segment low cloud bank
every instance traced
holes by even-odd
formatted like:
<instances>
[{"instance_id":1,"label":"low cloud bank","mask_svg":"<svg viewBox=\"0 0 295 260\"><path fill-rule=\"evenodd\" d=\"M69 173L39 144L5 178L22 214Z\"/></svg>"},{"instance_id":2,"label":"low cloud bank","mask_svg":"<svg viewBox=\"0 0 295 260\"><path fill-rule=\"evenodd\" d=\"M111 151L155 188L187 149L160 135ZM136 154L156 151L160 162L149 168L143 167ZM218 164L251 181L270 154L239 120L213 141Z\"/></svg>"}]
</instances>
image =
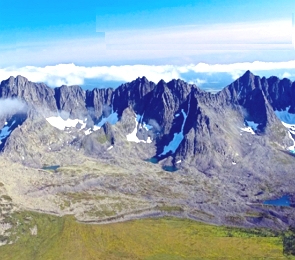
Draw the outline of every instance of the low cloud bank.
<instances>
[{"instance_id":1,"label":"low cloud bank","mask_svg":"<svg viewBox=\"0 0 295 260\"><path fill-rule=\"evenodd\" d=\"M12 114L20 113L25 112L27 111L27 107L25 103L23 101L16 99L6 98L8 99L0 99L0 118L7 115Z\"/></svg>"},{"instance_id":2,"label":"low cloud bank","mask_svg":"<svg viewBox=\"0 0 295 260\"><path fill-rule=\"evenodd\" d=\"M54 66L38 67L33 66L0 68L0 81L4 80L12 76L21 75L34 82L43 82L52 87L57 87L63 85L78 85L83 86L87 80L96 80L102 82L118 82L118 84L131 81L139 77L145 76L150 80L156 83L162 79L166 81L179 78L189 82L195 83L200 86L204 84L210 84L207 78L215 74L227 74L233 81L242 75L248 70L260 76L265 76L274 75L280 77L287 77L291 79L295 77L295 60L283 62L263 62L259 61L227 64L210 64L202 63L179 66L173 65L159 65L155 66L151 65L133 65L111 66L96 66L92 67L78 66L74 64L59 64Z\"/></svg>"}]
</instances>

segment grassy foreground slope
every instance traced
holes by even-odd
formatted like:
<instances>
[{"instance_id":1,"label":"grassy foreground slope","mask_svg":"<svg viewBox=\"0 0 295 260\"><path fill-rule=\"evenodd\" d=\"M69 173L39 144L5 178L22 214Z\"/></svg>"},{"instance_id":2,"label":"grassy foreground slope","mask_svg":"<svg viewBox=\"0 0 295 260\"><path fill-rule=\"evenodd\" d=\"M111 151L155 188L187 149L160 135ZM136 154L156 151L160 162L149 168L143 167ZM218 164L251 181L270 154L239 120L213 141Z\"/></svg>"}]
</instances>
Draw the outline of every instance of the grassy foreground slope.
<instances>
[{"instance_id":1,"label":"grassy foreground slope","mask_svg":"<svg viewBox=\"0 0 295 260\"><path fill-rule=\"evenodd\" d=\"M13 232L12 240L18 239L15 244L0 246L0 260L7 260L19 259L24 260L40 259L45 260L50 259L54 260L81 259L85 260L90 259L165 259L169 260L180 259L290 259L283 255L283 243L281 238L266 230L251 230L213 226L184 219L168 218L146 219L103 225L94 225L79 223L71 216L61 217L29 212L15 213L11 221L18 222Z\"/></svg>"}]
</instances>

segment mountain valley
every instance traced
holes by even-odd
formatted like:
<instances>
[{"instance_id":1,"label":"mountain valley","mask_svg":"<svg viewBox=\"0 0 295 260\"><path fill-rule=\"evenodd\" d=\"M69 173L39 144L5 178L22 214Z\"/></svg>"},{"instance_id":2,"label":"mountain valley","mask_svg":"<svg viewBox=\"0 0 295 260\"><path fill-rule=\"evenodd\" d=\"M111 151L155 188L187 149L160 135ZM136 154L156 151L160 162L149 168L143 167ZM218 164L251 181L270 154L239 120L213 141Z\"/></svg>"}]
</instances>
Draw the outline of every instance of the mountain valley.
<instances>
[{"instance_id":1,"label":"mountain valley","mask_svg":"<svg viewBox=\"0 0 295 260\"><path fill-rule=\"evenodd\" d=\"M59 216L72 215L81 223L110 223L143 218L169 216L185 218L213 224L251 228L256 227L284 230L295 225L295 170L295 82L275 77L261 78L248 72L216 94L206 92L196 86L180 80L173 80L167 83L162 80L156 84L143 77L122 85L115 89L96 89L84 91L80 86L63 86L53 89L42 83L34 83L21 76L3 81L0 86L0 168L0 193L2 209L0 216L0 243L5 244L11 242L10 236L11 224L8 217L18 211L31 211ZM264 201L277 199L287 195L289 204L285 206L264 205Z\"/></svg>"}]
</instances>

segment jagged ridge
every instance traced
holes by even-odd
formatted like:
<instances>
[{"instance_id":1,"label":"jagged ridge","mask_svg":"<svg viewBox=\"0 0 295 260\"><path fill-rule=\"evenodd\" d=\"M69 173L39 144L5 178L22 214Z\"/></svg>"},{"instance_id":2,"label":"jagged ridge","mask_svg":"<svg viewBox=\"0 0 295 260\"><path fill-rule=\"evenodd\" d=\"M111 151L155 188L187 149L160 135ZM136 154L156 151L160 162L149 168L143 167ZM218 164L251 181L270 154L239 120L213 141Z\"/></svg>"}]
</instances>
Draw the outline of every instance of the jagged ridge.
<instances>
[{"instance_id":1,"label":"jagged ridge","mask_svg":"<svg viewBox=\"0 0 295 260\"><path fill-rule=\"evenodd\" d=\"M167 83L162 80L157 84L149 81L144 77L122 85L115 89L96 89L84 91L78 86L63 86L53 89L42 83L33 83L20 76L3 81L0 86L0 98L18 98L24 100L30 108L28 114L32 111L41 110L45 117L57 114L65 119L76 119L84 120L89 134L97 124L100 128L104 124L103 130L113 146L117 142L110 124L120 121L126 112L130 109L129 118L132 114L137 117L138 125L135 132L137 140L145 142L149 139L153 141L156 150L152 156L154 160L159 161L166 158L170 158L167 162L175 167L177 162L190 158L202 171L210 168L221 167L221 163L224 158L234 159L233 147L229 145L231 138L234 143L238 142L237 130L244 123L258 134L263 135L268 134L271 139L277 138L271 129L280 123L274 111L286 111L292 114L295 110L295 83L287 79L280 80L276 77L261 78L247 71L243 76L216 94L211 94L181 80L173 80ZM294 133L290 130L291 139L285 136L279 140L274 140L283 146L290 145ZM233 128L233 122L226 121L226 116L231 116L237 129ZM115 112L117 119L107 120ZM128 119L128 124L133 126L132 119ZM133 127L129 126L127 131L131 132ZM6 140L1 143L3 148ZM144 125L150 128L141 127Z\"/></svg>"}]
</instances>

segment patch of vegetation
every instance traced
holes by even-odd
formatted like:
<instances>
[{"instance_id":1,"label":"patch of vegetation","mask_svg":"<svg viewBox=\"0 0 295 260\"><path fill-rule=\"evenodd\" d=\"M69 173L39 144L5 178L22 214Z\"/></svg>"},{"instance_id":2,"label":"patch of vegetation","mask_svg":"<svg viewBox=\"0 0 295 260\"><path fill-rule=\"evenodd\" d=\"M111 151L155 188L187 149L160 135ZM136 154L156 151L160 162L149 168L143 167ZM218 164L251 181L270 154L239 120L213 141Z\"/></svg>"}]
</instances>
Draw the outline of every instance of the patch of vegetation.
<instances>
[{"instance_id":1,"label":"patch of vegetation","mask_svg":"<svg viewBox=\"0 0 295 260\"><path fill-rule=\"evenodd\" d=\"M206 218L207 219L211 219L215 218L215 216L211 214L204 211L199 210L195 209L191 212L194 212L192 213L198 216L202 216Z\"/></svg>"},{"instance_id":2,"label":"patch of vegetation","mask_svg":"<svg viewBox=\"0 0 295 260\"><path fill-rule=\"evenodd\" d=\"M63 210L70 207L71 206L71 202L68 200L63 200L63 201L59 206L61 210Z\"/></svg>"},{"instance_id":3,"label":"patch of vegetation","mask_svg":"<svg viewBox=\"0 0 295 260\"><path fill-rule=\"evenodd\" d=\"M16 242L10 245L0 246L0 252L1 260L52 259L58 260L93 259L108 259L112 260L131 259L201 259L295 259L283 255L283 239L274 232L263 229L242 229L227 227L214 226L185 219L170 218L146 219L103 225L94 225L79 223L71 216L59 217L29 212L19 212L12 215L12 221L15 226L13 232ZM32 235L29 229L36 225L38 230L37 235ZM289 232L285 237L290 239Z\"/></svg>"},{"instance_id":4,"label":"patch of vegetation","mask_svg":"<svg viewBox=\"0 0 295 260\"><path fill-rule=\"evenodd\" d=\"M4 185L1 181L0 183L0 187L3 187Z\"/></svg>"},{"instance_id":5,"label":"patch of vegetation","mask_svg":"<svg viewBox=\"0 0 295 260\"><path fill-rule=\"evenodd\" d=\"M70 201L74 203L77 202L81 202L83 200L102 200L108 197L104 196L102 196L86 193L88 192L77 192L75 193L63 193L63 195L67 197Z\"/></svg>"},{"instance_id":6,"label":"patch of vegetation","mask_svg":"<svg viewBox=\"0 0 295 260\"><path fill-rule=\"evenodd\" d=\"M246 217L259 218L263 217L263 214L261 212L253 211L247 211L245 215L244 216Z\"/></svg>"},{"instance_id":7,"label":"patch of vegetation","mask_svg":"<svg viewBox=\"0 0 295 260\"><path fill-rule=\"evenodd\" d=\"M235 224L239 224L243 222L244 218L242 216L238 216L234 215L235 216L226 216L225 219L230 223Z\"/></svg>"},{"instance_id":8,"label":"patch of vegetation","mask_svg":"<svg viewBox=\"0 0 295 260\"><path fill-rule=\"evenodd\" d=\"M103 218L107 217L116 216L116 212L111 210L108 210L105 206L104 208L103 206L101 210L94 210L94 209L90 211L86 212L85 212L88 216L93 217Z\"/></svg>"},{"instance_id":9,"label":"patch of vegetation","mask_svg":"<svg viewBox=\"0 0 295 260\"><path fill-rule=\"evenodd\" d=\"M167 212L183 212L183 211L182 207L178 206L171 206L167 205L163 205L161 206L157 206L156 209Z\"/></svg>"},{"instance_id":10,"label":"patch of vegetation","mask_svg":"<svg viewBox=\"0 0 295 260\"><path fill-rule=\"evenodd\" d=\"M84 203L82 204L87 205L87 210L84 212L86 216L93 218L100 219L108 217L113 217L119 214L128 212L132 212L137 209L146 206L143 202L135 199L124 197L113 196L101 195L84 192L78 192L76 193L60 193L61 199L54 202L59 206L61 210L69 209L72 211L73 207L77 204Z\"/></svg>"},{"instance_id":11,"label":"patch of vegetation","mask_svg":"<svg viewBox=\"0 0 295 260\"><path fill-rule=\"evenodd\" d=\"M0 198L5 200L8 201L12 201L12 198L10 196L6 195L2 195Z\"/></svg>"},{"instance_id":12,"label":"patch of vegetation","mask_svg":"<svg viewBox=\"0 0 295 260\"><path fill-rule=\"evenodd\" d=\"M106 136L104 135L100 135L97 137L97 141L101 144L103 144L107 142L108 141Z\"/></svg>"},{"instance_id":13,"label":"patch of vegetation","mask_svg":"<svg viewBox=\"0 0 295 260\"><path fill-rule=\"evenodd\" d=\"M65 174L79 175L85 172L86 171L82 171L84 170L78 167L80 166L71 165L73 166L64 166L57 169L56 172L57 172Z\"/></svg>"},{"instance_id":14,"label":"patch of vegetation","mask_svg":"<svg viewBox=\"0 0 295 260\"><path fill-rule=\"evenodd\" d=\"M293 164L293 161L291 157L286 157L288 156L282 157L282 155L279 156L281 157L276 157L275 160L281 164Z\"/></svg>"},{"instance_id":15,"label":"patch of vegetation","mask_svg":"<svg viewBox=\"0 0 295 260\"><path fill-rule=\"evenodd\" d=\"M281 140L286 137L287 133L286 129L283 126L279 125L273 125L270 129L270 131L272 134L274 138L274 140Z\"/></svg>"},{"instance_id":16,"label":"patch of vegetation","mask_svg":"<svg viewBox=\"0 0 295 260\"><path fill-rule=\"evenodd\" d=\"M291 256L289 255L295 256L295 227L290 227L288 231L283 233L282 238L283 236L283 240L284 254Z\"/></svg>"},{"instance_id":17,"label":"patch of vegetation","mask_svg":"<svg viewBox=\"0 0 295 260\"><path fill-rule=\"evenodd\" d=\"M50 241L56 237L59 231L63 227L64 219L49 215L30 212L15 212L10 216L5 218L5 222L11 224L12 228L9 230L10 234L8 239L7 237L8 243L12 242L13 244L0 247L0 251L1 259L43 259L34 257L49 249L45 244L50 244ZM38 231L38 235L36 236L31 235L31 230L36 224ZM15 247L16 254L12 254L10 250L14 250Z\"/></svg>"},{"instance_id":18,"label":"patch of vegetation","mask_svg":"<svg viewBox=\"0 0 295 260\"><path fill-rule=\"evenodd\" d=\"M97 161L91 160L85 160L83 163L75 165L71 165L63 166L57 169L57 171L64 174L73 175L80 175L81 173L86 174L90 174L94 176L101 175L110 174L113 176L121 176L122 172L124 175L125 171L125 170L119 167L103 163L98 163ZM109 161L110 164L114 163L110 161Z\"/></svg>"}]
</instances>

